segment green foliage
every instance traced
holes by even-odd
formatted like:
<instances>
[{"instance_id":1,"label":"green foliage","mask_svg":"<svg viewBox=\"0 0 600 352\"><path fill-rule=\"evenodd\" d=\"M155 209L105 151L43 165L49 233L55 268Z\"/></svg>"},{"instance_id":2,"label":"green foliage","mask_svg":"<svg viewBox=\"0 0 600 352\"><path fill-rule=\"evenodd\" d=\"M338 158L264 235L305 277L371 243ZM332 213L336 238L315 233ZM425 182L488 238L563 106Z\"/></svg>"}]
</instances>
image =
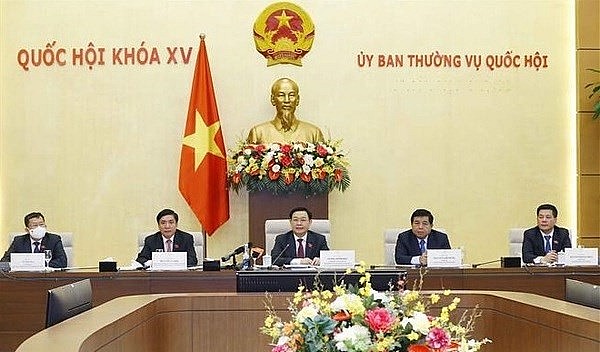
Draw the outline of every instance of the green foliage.
<instances>
[{"instance_id":1,"label":"green foliage","mask_svg":"<svg viewBox=\"0 0 600 352\"><path fill-rule=\"evenodd\" d=\"M597 96L598 97L593 107L594 112L593 119L597 119L600 115L600 81L596 81L586 85L585 88L591 90L591 94L587 97L591 99L595 96ZM587 69L590 71L600 74L600 70L596 69Z\"/></svg>"}]
</instances>

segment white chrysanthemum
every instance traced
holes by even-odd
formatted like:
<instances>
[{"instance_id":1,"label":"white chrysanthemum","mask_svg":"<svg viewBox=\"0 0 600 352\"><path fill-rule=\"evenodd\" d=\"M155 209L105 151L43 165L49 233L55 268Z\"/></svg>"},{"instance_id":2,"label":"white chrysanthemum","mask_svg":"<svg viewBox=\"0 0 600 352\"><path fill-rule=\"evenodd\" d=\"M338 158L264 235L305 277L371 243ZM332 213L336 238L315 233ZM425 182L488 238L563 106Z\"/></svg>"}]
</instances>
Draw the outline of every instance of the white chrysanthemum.
<instances>
[{"instance_id":1,"label":"white chrysanthemum","mask_svg":"<svg viewBox=\"0 0 600 352\"><path fill-rule=\"evenodd\" d=\"M380 292L378 291L372 290L374 300L378 300L384 304L390 302L391 298L384 292Z\"/></svg>"},{"instance_id":2,"label":"white chrysanthemum","mask_svg":"<svg viewBox=\"0 0 600 352\"><path fill-rule=\"evenodd\" d=\"M404 317L401 322L401 324L404 328L409 322L412 326L414 331L424 335L427 334L430 328L430 322L426 314L419 312L415 312L412 317Z\"/></svg>"},{"instance_id":3,"label":"white chrysanthemum","mask_svg":"<svg viewBox=\"0 0 600 352\"><path fill-rule=\"evenodd\" d=\"M309 154L307 154L303 156L303 158L305 165L312 166L314 164L313 155Z\"/></svg>"},{"instance_id":4,"label":"white chrysanthemum","mask_svg":"<svg viewBox=\"0 0 600 352\"><path fill-rule=\"evenodd\" d=\"M276 345L279 346L285 345L291 339L287 336L283 335L284 336L280 336L278 340Z\"/></svg>"},{"instance_id":5,"label":"white chrysanthemum","mask_svg":"<svg viewBox=\"0 0 600 352\"><path fill-rule=\"evenodd\" d=\"M278 164L274 164L271 168L272 171L275 172L279 172L281 170L281 166Z\"/></svg>"},{"instance_id":6,"label":"white chrysanthemum","mask_svg":"<svg viewBox=\"0 0 600 352\"><path fill-rule=\"evenodd\" d=\"M248 148L247 148L243 150L243 154L247 155L251 155L252 151L252 149Z\"/></svg>"},{"instance_id":7,"label":"white chrysanthemum","mask_svg":"<svg viewBox=\"0 0 600 352\"><path fill-rule=\"evenodd\" d=\"M280 145L276 143L274 143L269 145L269 150L274 151L275 151L275 152L280 150Z\"/></svg>"},{"instance_id":8,"label":"white chrysanthemum","mask_svg":"<svg viewBox=\"0 0 600 352\"><path fill-rule=\"evenodd\" d=\"M352 306L354 306L358 304L362 305L362 299L358 295L354 294L345 294L338 297L330 304L332 311L336 312L344 310L345 311L350 311Z\"/></svg>"},{"instance_id":9,"label":"white chrysanthemum","mask_svg":"<svg viewBox=\"0 0 600 352\"><path fill-rule=\"evenodd\" d=\"M242 155L239 155L241 156L238 156L236 162L239 164L244 165L248 162L246 162L246 158Z\"/></svg>"},{"instance_id":10,"label":"white chrysanthemum","mask_svg":"<svg viewBox=\"0 0 600 352\"><path fill-rule=\"evenodd\" d=\"M313 318L318 314L318 310L312 305L308 305L304 307L297 313L296 317L296 321L300 322L298 323L302 323L308 318Z\"/></svg>"},{"instance_id":11,"label":"white chrysanthemum","mask_svg":"<svg viewBox=\"0 0 600 352\"><path fill-rule=\"evenodd\" d=\"M303 150L303 145L300 143L295 143L292 145L292 149L295 151L299 151Z\"/></svg>"},{"instance_id":12,"label":"white chrysanthemum","mask_svg":"<svg viewBox=\"0 0 600 352\"><path fill-rule=\"evenodd\" d=\"M333 154L333 148L332 148L328 146L325 148L327 150L328 154L331 154L329 155Z\"/></svg>"},{"instance_id":13,"label":"white chrysanthemum","mask_svg":"<svg viewBox=\"0 0 600 352\"><path fill-rule=\"evenodd\" d=\"M315 145L311 143L307 143L306 152L310 152L311 153L315 151L316 147Z\"/></svg>"},{"instance_id":14,"label":"white chrysanthemum","mask_svg":"<svg viewBox=\"0 0 600 352\"><path fill-rule=\"evenodd\" d=\"M308 174L311 172L311 167L308 165L304 164L303 166L302 164L302 169L303 173Z\"/></svg>"},{"instance_id":15,"label":"white chrysanthemum","mask_svg":"<svg viewBox=\"0 0 600 352\"><path fill-rule=\"evenodd\" d=\"M336 348L341 351L364 352L369 351L372 346L371 338L370 333L367 327L360 325L354 325L347 328L343 328L341 332L340 332L333 337L336 342Z\"/></svg>"}]
</instances>

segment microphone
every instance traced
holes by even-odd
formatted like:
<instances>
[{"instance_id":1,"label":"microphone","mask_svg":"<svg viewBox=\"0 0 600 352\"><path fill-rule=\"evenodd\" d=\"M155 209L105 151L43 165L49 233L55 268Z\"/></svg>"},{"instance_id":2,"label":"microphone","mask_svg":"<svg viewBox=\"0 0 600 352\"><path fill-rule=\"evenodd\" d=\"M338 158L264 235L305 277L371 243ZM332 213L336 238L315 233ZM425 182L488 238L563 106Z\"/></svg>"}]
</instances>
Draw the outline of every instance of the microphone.
<instances>
[{"instance_id":1,"label":"microphone","mask_svg":"<svg viewBox=\"0 0 600 352\"><path fill-rule=\"evenodd\" d=\"M244 251L246 244L240 246L230 253L228 255L221 257L221 261L224 262L228 261L229 260L236 255L237 255L244 252Z\"/></svg>"},{"instance_id":2,"label":"microphone","mask_svg":"<svg viewBox=\"0 0 600 352\"><path fill-rule=\"evenodd\" d=\"M283 254L288 247L289 249L290 243L288 242L286 246L284 248L279 254L272 262L273 266L277 261Z\"/></svg>"},{"instance_id":3,"label":"microphone","mask_svg":"<svg viewBox=\"0 0 600 352\"><path fill-rule=\"evenodd\" d=\"M494 263L501 262L501 259L499 259L497 260L490 261L474 264L473 263L472 268L476 268L482 265L485 265Z\"/></svg>"}]
</instances>

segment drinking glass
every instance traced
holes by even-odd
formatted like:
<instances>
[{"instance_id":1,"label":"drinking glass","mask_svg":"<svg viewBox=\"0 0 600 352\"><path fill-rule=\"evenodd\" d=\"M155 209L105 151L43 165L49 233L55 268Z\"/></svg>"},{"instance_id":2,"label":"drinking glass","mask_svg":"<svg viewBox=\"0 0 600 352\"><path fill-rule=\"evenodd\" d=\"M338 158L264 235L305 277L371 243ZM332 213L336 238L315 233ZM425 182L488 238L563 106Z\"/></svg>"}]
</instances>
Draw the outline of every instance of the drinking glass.
<instances>
[{"instance_id":1,"label":"drinking glass","mask_svg":"<svg viewBox=\"0 0 600 352\"><path fill-rule=\"evenodd\" d=\"M50 260L52 259L52 250L44 250L45 258L45 262L46 268L48 268Z\"/></svg>"}]
</instances>

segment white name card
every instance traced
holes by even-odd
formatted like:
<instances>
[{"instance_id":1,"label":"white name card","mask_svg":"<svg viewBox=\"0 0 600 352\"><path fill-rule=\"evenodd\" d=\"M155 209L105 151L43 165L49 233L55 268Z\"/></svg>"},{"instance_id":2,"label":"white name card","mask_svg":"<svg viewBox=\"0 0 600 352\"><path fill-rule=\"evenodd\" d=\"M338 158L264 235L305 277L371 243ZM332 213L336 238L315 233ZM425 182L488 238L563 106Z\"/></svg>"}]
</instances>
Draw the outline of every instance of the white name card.
<instances>
[{"instance_id":1,"label":"white name card","mask_svg":"<svg viewBox=\"0 0 600 352\"><path fill-rule=\"evenodd\" d=\"M427 249L427 263L428 267L460 267L462 264L462 253L461 249Z\"/></svg>"},{"instance_id":2,"label":"white name card","mask_svg":"<svg viewBox=\"0 0 600 352\"><path fill-rule=\"evenodd\" d=\"M152 270L187 270L187 252L152 252Z\"/></svg>"},{"instance_id":3,"label":"white name card","mask_svg":"<svg viewBox=\"0 0 600 352\"><path fill-rule=\"evenodd\" d=\"M44 253L10 253L10 263L11 271L45 271L45 257Z\"/></svg>"},{"instance_id":4,"label":"white name card","mask_svg":"<svg viewBox=\"0 0 600 352\"><path fill-rule=\"evenodd\" d=\"M355 250L321 250L320 253L320 267L325 268L340 268L338 269L353 268L355 265Z\"/></svg>"},{"instance_id":5,"label":"white name card","mask_svg":"<svg viewBox=\"0 0 600 352\"><path fill-rule=\"evenodd\" d=\"M565 248L564 259L564 264L568 266L598 266L598 248Z\"/></svg>"}]
</instances>

